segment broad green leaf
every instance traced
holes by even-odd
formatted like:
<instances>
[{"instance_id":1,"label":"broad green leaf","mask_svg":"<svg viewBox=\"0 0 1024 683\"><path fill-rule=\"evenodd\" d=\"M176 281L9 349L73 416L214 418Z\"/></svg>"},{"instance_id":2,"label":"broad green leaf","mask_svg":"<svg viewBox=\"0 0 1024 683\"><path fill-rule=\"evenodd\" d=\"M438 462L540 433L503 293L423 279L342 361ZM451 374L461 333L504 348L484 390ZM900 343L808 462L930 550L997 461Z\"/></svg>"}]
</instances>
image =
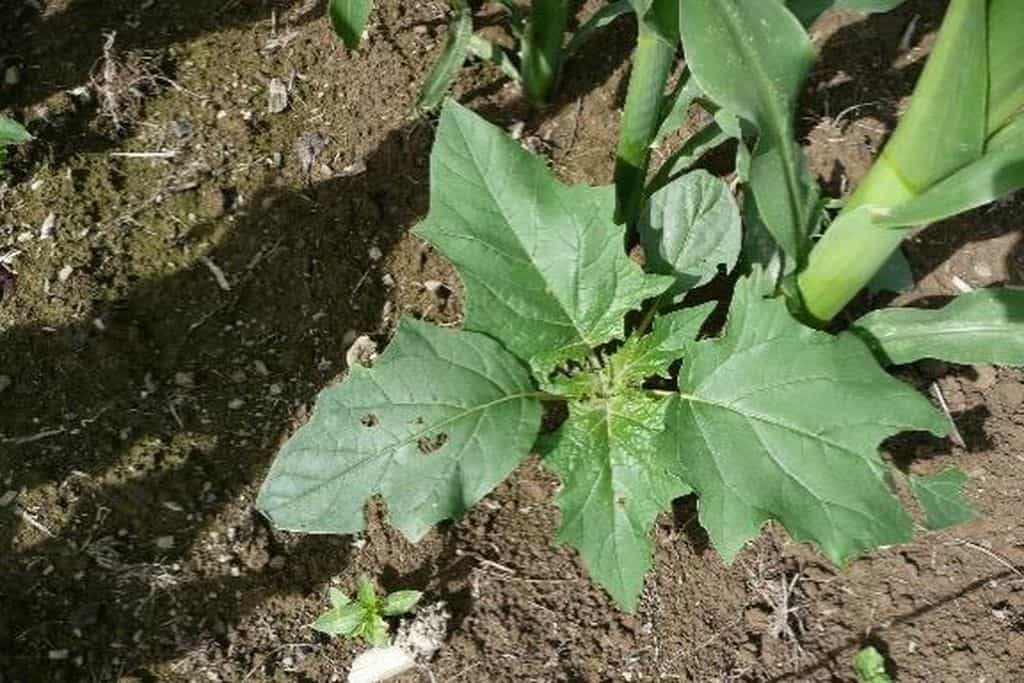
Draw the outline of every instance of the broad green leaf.
<instances>
[{"instance_id":1,"label":"broad green leaf","mask_svg":"<svg viewBox=\"0 0 1024 683\"><path fill-rule=\"evenodd\" d=\"M995 288L978 290L957 296L941 309L886 308L874 311L859 319L851 330L863 339L883 358L893 364L906 364L925 358L932 358L964 364L1024 365L1024 289Z\"/></svg>"},{"instance_id":2,"label":"broad green leaf","mask_svg":"<svg viewBox=\"0 0 1024 683\"><path fill-rule=\"evenodd\" d=\"M698 342L678 377L680 395L670 410L670 428L676 435L678 455L688 481L700 497L700 519L720 553L730 563L745 543L756 536L763 522L777 519L796 540L813 540L833 562L842 565L850 555L911 538L912 520L887 485L887 467L876 450L883 439L906 430L927 430L938 435L946 434L947 422L920 393L883 372L865 344L849 333L837 337L802 326L790 315L783 300L761 298L761 273L738 282L725 333L720 339Z\"/></svg>"},{"instance_id":3,"label":"broad green leaf","mask_svg":"<svg viewBox=\"0 0 1024 683\"><path fill-rule=\"evenodd\" d=\"M868 646L858 652L854 660L854 668L859 683L893 683L887 672L884 658L874 646Z\"/></svg>"},{"instance_id":4,"label":"broad green leaf","mask_svg":"<svg viewBox=\"0 0 1024 683\"><path fill-rule=\"evenodd\" d=\"M982 156L987 135L988 80L978 75L988 73L986 16L988 3L975 0L951 0L935 45L915 88L910 105L876 163L891 167L895 178L912 194L919 194L954 171Z\"/></svg>"},{"instance_id":5,"label":"broad green leaf","mask_svg":"<svg viewBox=\"0 0 1024 683\"><path fill-rule=\"evenodd\" d=\"M667 377L670 366L677 361L687 357L695 344L698 335L703 325L716 306L714 301L663 315L655 318L651 333L631 336L609 361L613 379L620 385L633 384L639 386L646 379L656 376Z\"/></svg>"},{"instance_id":6,"label":"broad green leaf","mask_svg":"<svg viewBox=\"0 0 1024 683\"><path fill-rule=\"evenodd\" d=\"M433 109L441 103L454 81L468 54L473 33L472 12L467 0L453 0L451 4L455 10L456 14L449 27L448 36L441 55L432 68L421 91L417 104L420 109Z\"/></svg>"},{"instance_id":7,"label":"broad green leaf","mask_svg":"<svg viewBox=\"0 0 1024 683\"><path fill-rule=\"evenodd\" d=\"M335 607L317 619L311 628L330 635L355 635L356 630L361 626L364 614L364 607L357 602Z\"/></svg>"},{"instance_id":8,"label":"broad green leaf","mask_svg":"<svg viewBox=\"0 0 1024 683\"><path fill-rule=\"evenodd\" d=\"M909 291L914 285L914 277L911 267L902 250L896 249L882 267L867 285L868 290L873 293L885 292L898 293Z\"/></svg>"},{"instance_id":9,"label":"broad green leaf","mask_svg":"<svg viewBox=\"0 0 1024 683\"><path fill-rule=\"evenodd\" d=\"M930 187L918 196L891 209L878 210L873 222L895 228L928 224L943 220L994 201L1024 187L1024 113L990 140L986 154Z\"/></svg>"},{"instance_id":10,"label":"broad green leaf","mask_svg":"<svg viewBox=\"0 0 1024 683\"><path fill-rule=\"evenodd\" d=\"M576 54L589 40L593 38L597 31L609 25L619 17L633 12L633 7L630 0L617 0L601 7L581 26L576 31L565 48L566 57Z\"/></svg>"},{"instance_id":11,"label":"broad green leaf","mask_svg":"<svg viewBox=\"0 0 1024 683\"><path fill-rule=\"evenodd\" d=\"M804 26L809 27L823 13L831 8L857 10L867 12L887 12L902 4L906 0L786 0L786 5L801 22Z\"/></svg>"},{"instance_id":12,"label":"broad green leaf","mask_svg":"<svg viewBox=\"0 0 1024 683\"><path fill-rule=\"evenodd\" d=\"M497 338L512 354L529 361L541 379L564 360L579 357L613 338L622 338L624 314L669 287L672 279L646 275L624 253L624 229L613 224L614 198L612 189L560 184L541 159L526 152L518 143L465 108L449 101L442 113L431 161L431 212L415 231L440 249L454 264L466 288L465 328Z\"/></svg>"},{"instance_id":13,"label":"broad green leaf","mask_svg":"<svg viewBox=\"0 0 1024 683\"><path fill-rule=\"evenodd\" d=\"M794 140L794 114L801 89L814 60L814 50L803 27L782 3L739 0L681 0L680 26L688 64L701 88L720 106L756 126L760 136L750 158L750 186L765 225L790 259L789 271L801 264L809 247L809 231L818 210L818 187L806 166L800 147Z\"/></svg>"},{"instance_id":14,"label":"broad green leaf","mask_svg":"<svg viewBox=\"0 0 1024 683\"><path fill-rule=\"evenodd\" d=\"M341 37L347 48L354 49L358 47L369 15L373 4L371 0L330 0L328 11L332 26L336 34Z\"/></svg>"},{"instance_id":15,"label":"broad green leaf","mask_svg":"<svg viewBox=\"0 0 1024 683\"><path fill-rule=\"evenodd\" d=\"M989 0L988 19L989 104L988 109L988 130L990 136L1003 126L1024 107L1024 60L1021 55L1021 31L1024 26L1024 3L1019 0Z\"/></svg>"},{"instance_id":16,"label":"broad green leaf","mask_svg":"<svg viewBox=\"0 0 1024 683\"><path fill-rule=\"evenodd\" d=\"M967 478L965 473L957 469L950 469L932 475L922 476L911 475L910 480L912 491L924 511L928 528L934 530L940 530L971 521L977 516L975 510L963 497L963 486Z\"/></svg>"},{"instance_id":17,"label":"broad green leaf","mask_svg":"<svg viewBox=\"0 0 1024 683\"><path fill-rule=\"evenodd\" d=\"M0 147L8 145L16 145L25 143L33 139L26 129L15 120L5 116L0 116Z\"/></svg>"},{"instance_id":18,"label":"broad green leaf","mask_svg":"<svg viewBox=\"0 0 1024 683\"><path fill-rule=\"evenodd\" d=\"M329 590L329 598L333 607L337 608L342 607L350 603L351 599L344 593L337 588L331 587Z\"/></svg>"},{"instance_id":19,"label":"broad green leaf","mask_svg":"<svg viewBox=\"0 0 1024 683\"><path fill-rule=\"evenodd\" d=\"M412 540L419 540L434 523L460 515L502 481L530 450L540 426L541 406L533 397L534 388L526 368L492 339L480 334L444 329L405 317L395 337L371 370L355 365L346 381L321 393L312 419L281 449L260 492L256 506L279 528L310 533L351 533L364 528L363 503L377 493L388 503L390 520Z\"/></svg>"},{"instance_id":20,"label":"broad green leaf","mask_svg":"<svg viewBox=\"0 0 1024 683\"><path fill-rule=\"evenodd\" d=\"M494 64L507 76L517 82L522 79L518 69L503 48L481 36L474 34L470 39L468 46L468 52L479 59Z\"/></svg>"},{"instance_id":21,"label":"broad green leaf","mask_svg":"<svg viewBox=\"0 0 1024 683\"><path fill-rule=\"evenodd\" d=\"M398 616L409 612L419 602L422 597L422 592L410 590L398 591L387 595L381 607L381 613L385 616Z\"/></svg>"},{"instance_id":22,"label":"broad green leaf","mask_svg":"<svg viewBox=\"0 0 1024 683\"><path fill-rule=\"evenodd\" d=\"M680 476L664 428L666 401L654 401L638 391L627 391L605 399L570 403L570 417L556 433L544 441L545 463L557 473L564 485L555 501L563 515L557 538L558 542L568 542L578 549L589 572L623 608L633 611L652 561L651 529L657 515L668 508L673 499L691 492Z\"/></svg>"},{"instance_id":23,"label":"broad green leaf","mask_svg":"<svg viewBox=\"0 0 1024 683\"><path fill-rule=\"evenodd\" d=\"M742 231L739 209L729 187L720 179L701 169L680 177L651 196L638 221L638 232L646 255L648 271L675 277L675 282L670 292L679 293L707 283L717 275L720 266L725 266L727 273L735 267L741 249Z\"/></svg>"}]
</instances>

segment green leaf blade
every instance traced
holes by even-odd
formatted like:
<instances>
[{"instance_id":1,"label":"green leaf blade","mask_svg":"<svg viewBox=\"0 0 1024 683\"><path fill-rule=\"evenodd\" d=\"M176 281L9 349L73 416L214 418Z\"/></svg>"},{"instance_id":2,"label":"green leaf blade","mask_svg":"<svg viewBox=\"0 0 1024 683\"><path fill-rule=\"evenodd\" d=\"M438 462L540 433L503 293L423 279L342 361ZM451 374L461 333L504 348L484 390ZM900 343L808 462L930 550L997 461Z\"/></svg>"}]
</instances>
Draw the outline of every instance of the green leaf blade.
<instances>
[{"instance_id":1,"label":"green leaf blade","mask_svg":"<svg viewBox=\"0 0 1024 683\"><path fill-rule=\"evenodd\" d=\"M569 420L545 444L545 464L555 471L564 483L556 501L563 514L556 540L569 543L578 549L590 574L625 610L634 611L652 556L651 528L657 515L668 508L673 499L691 492L682 479L665 443L664 423L665 401L655 401L636 391L627 392L604 401L571 404Z\"/></svg>"},{"instance_id":2,"label":"green leaf blade","mask_svg":"<svg viewBox=\"0 0 1024 683\"><path fill-rule=\"evenodd\" d=\"M924 511L928 528L932 530L939 530L959 525L975 519L977 515L974 509L963 497L963 487L968 475L958 469L950 469L932 475L924 476L911 475L910 480L912 492Z\"/></svg>"},{"instance_id":3,"label":"green leaf blade","mask_svg":"<svg viewBox=\"0 0 1024 683\"><path fill-rule=\"evenodd\" d=\"M385 616L398 616L410 612L422 598L422 591L406 590L388 594L381 605L381 614Z\"/></svg>"},{"instance_id":4,"label":"green leaf blade","mask_svg":"<svg viewBox=\"0 0 1024 683\"><path fill-rule=\"evenodd\" d=\"M783 4L776 2L743 2L739 0L681 0L680 22L688 63L700 87L722 107L754 124L759 130L759 139L750 159L750 184L765 225L795 266L801 264L809 247L809 231L817 213L819 190L808 170L800 148L794 141L794 115L800 91L814 61L814 50L803 27Z\"/></svg>"},{"instance_id":5,"label":"green leaf blade","mask_svg":"<svg viewBox=\"0 0 1024 683\"><path fill-rule=\"evenodd\" d=\"M941 309L890 308L873 311L857 321L852 330L891 364L905 364L928 358L964 364L1024 365L1024 290L1003 288L978 290L957 296Z\"/></svg>"},{"instance_id":6,"label":"green leaf blade","mask_svg":"<svg viewBox=\"0 0 1024 683\"><path fill-rule=\"evenodd\" d=\"M651 196L638 224L638 233L645 250L648 271L674 277L676 281L670 292L679 293L707 283L717 274L720 266L724 266L727 272L734 268L739 257L742 239L742 227L739 209L727 185L721 180L701 169L680 177Z\"/></svg>"},{"instance_id":7,"label":"green leaf blade","mask_svg":"<svg viewBox=\"0 0 1024 683\"><path fill-rule=\"evenodd\" d=\"M623 315L666 289L672 283L670 278L646 275L624 253L624 229L613 224L614 198L612 189L564 185L555 179L542 160L526 152L510 137L459 105L450 102L444 107L431 160L431 206L429 216L415 230L438 248L454 264L466 288L465 329L484 333L500 341L510 352L529 362L541 379L563 361L585 355L594 347L623 336Z\"/></svg>"},{"instance_id":8,"label":"green leaf blade","mask_svg":"<svg viewBox=\"0 0 1024 683\"><path fill-rule=\"evenodd\" d=\"M417 107L426 110L432 110L440 104L451 87L469 53L473 33L472 12L468 3L464 0L456 0L452 4L457 14L450 25L446 42L441 54L428 75L417 102Z\"/></svg>"},{"instance_id":9,"label":"green leaf blade","mask_svg":"<svg viewBox=\"0 0 1024 683\"><path fill-rule=\"evenodd\" d=\"M479 334L444 329L410 319L403 319L395 338L370 371L357 365L345 382L322 392L312 419L281 449L259 494L257 506L279 528L310 533L352 533L364 528L364 502L376 493L384 496L392 522L415 542L435 523L459 516L501 482L529 451L540 428L541 407L527 369L492 339Z\"/></svg>"},{"instance_id":10,"label":"green leaf blade","mask_svg":"<svg viewBox=\"0 0 1024 683\"><path fill-rule=\"evenodd\" d=\"M890 435L909 430L926 430L942 436L948 428L945 419L919 393L884 373L864 344L851 335L833 336L803 327L792 318L782 301L761 299L759 278L747 278L738 284L724 337L698 343L679 379L680 395L670 413L670 426L680 437L679 454L687 479L700 496L700 519L720 553L730 562L743 545L758 534L764 521L779 520L796 540L814 540L831 560L841 566L849 556L880 546L910 539L912 520L889 489L886 468L876 449Z\"/></svg>"},{"instance_id":11,"label":"green leaf blade","mask_svg":"<svg viewBox=\"0 0 1024 683\"><path fill-rule=\"evenodd\" d=\"M921 194L890 209L878 212L873 222L895 228L931 224L987 204L1024 187L1024 114L1021 114L989 142L985 154L928 188Z\"/></svg>"},{"instance_id":12,"label":"green leaf blade","mask_svg":"<svg viewBox=\"0 0 1024 683\"><path fill-rule=\"evenodd\" d=\"M349 603L332 609L317 619L312 626L313 629L329 635L354 635L361 625L364 617L364 607L358 603Z\"/></svg>"},{"instance_id":13,"label":"green leaf blade","mask_svg":"<svg viewBox=\"0 0 1024 683\"><path fill-rule=\"evenodd\" d=\"M373 4L371 0L329 0L328 13L332 26L336 34L341 37L347 49L356 49L359 45Z\"/></svg>"},{"instance_id":14,"label":"green leaf blade","mask_svg":"<svg viewBox=\"0 0 1024 683\"><path fill-rule=\"evenodd\" d=\"M641 385L646 379L656 376L666 377L670 367L673 363L688 356L696 344L697 335L716 305L713 301L657 317L649 334L630 337L609 361L614 378L621 384Z\"/></svg>"}]
</instances>

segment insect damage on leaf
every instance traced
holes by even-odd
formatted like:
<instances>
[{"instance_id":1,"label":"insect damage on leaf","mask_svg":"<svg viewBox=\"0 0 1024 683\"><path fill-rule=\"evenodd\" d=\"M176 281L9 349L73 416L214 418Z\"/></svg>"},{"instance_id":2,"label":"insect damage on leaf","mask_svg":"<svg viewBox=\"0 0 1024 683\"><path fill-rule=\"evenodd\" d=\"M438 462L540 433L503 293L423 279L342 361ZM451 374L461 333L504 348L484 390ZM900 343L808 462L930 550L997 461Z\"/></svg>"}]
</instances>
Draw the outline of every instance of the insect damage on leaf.
<instances>
[{"instance_id":1,"label":"insect damage on leaf","mask_svg":"<svg viewBox=\"0 0 1024 683\"><path fill-rule=\"evenodd\" d=\"M296 433L278 455L256 503L280 528L318 533L350 533L363 528L363 503L377 493L389 504L390 519L409 537L417 540L436 522L460 515L506 477L531 448L540 426L541 409L527 368L492 339L470 332L449 330L404 318L393 341L371 369L355 366L346 382L323 391L311 421Z\"/></svg>"}]
</instances>

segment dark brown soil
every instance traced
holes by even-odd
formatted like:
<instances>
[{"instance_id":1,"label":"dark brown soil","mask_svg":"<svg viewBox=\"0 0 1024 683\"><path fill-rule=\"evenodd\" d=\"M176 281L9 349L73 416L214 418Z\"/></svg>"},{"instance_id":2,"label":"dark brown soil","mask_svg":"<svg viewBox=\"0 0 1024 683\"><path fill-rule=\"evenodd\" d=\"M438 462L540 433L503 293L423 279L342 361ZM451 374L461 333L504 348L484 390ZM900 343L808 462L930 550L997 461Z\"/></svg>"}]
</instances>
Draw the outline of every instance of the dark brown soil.
<instances>
[{"instance_id":1,"label":"dark brown soil","mask_svg":"<svg viewBox=\"0 0 1024 683\"><path fill-rule=\"evenodd\" d=\"M20 66L21 83L1 91L2 103L27 120L40 141L17 152L0 195L0 256L16 252L17 288L0 306L0 423L0 681L342 681L357 645L316 635L308 626L325 607L328 585L350 590L364 572L388 589L415 588L449 604L454 614L447 642L430 668L435 681L850 681L854 651L871 642L889 657L898 681L1024 681L1024 374L1015 370L923 363L904 371L907 381L940 387L965 442L899 438L889 448L900 468L920 474L956 464L970 472L968 496L982 514L974 523L859 559L842 571L774 527L726 568L695 522L695 502L684 499L656 525L656 563L637 615L624 615L590 582L571 549L551 546L559 515L551 500L557 482L532 458L464 520L442 526L414 547L383 522L383 510L371 505L368 530L358 537L299 537L272 531L252 510L255 492L279 443L304 419L317 391L341 375L347 346L361 333L383 341L403 312L453 323L459 318L458 281L447 265L407 231L426 212L431 121L410 116L417 88L444 38L442 2L381 1L363 52L348 55L324 24L322 3L293 0L51 0L45 3L6 0L0 23L0 60ZM945 3L918 0L885 17L830 14L813 31L823 57L808 90L800 122L814 169L834 194L858 180L876 155L918 73ZM633 28L624 21L569 65L558 103L540 115L529 114L511 84L481 65L465 69L456 92L462 101L503 126L523 119L564 179L609 182ZM1018 198L932 228L906 245L921 285L902 300L948 296L962 287L1024 282L1023 205ZM291 88L287 112L267 114L267 88L274 77ZM103 81L104 34L113 32L121 80ZM456 294L440 302L423 287L429 279L446 283ZM899 52L900 39L914 16L920 16L909 52ZM116 156L122 152L174 152L171 158ZM53 213L54 237L40 240L40 228ZM70 93L94 78L91 98ZM214 269L222 270L231 290L220 288Z\"/></svg>"}]
</instances>

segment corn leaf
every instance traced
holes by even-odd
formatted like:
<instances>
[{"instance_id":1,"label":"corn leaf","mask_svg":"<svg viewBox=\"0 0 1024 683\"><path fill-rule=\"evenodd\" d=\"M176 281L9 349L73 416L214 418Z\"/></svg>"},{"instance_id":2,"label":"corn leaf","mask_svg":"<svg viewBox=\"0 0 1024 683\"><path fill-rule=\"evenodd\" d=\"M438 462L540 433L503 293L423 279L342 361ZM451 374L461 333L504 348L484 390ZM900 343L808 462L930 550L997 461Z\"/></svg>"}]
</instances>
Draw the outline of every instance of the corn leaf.
<instances>
[{"instance_id":1,"label":"corn leaf","mask_svg":"<svg viewBox=\"0 0 1024 683\"><path fill-rule=\"evenodd\" d=\"M742 546L757 535L763 522L777 519L796 540L814 540L832 561L841 565L853 554L911 538L912 520L888 486L886 465L876 450L881 440L905 430L926 430L938 435L946 434L947 422L920 393L885 373L864 343L849 333L837 337L805 327L791 317L783 300L761 298L763 273L739 281L723 338L697 342L679 377L679 393L668 417L688 482L700 497L700 520L724 559L731 562Z\"/></svg>"},{"instance_id":2,"label":"corn leaf","mask_svg":"<svg viewBox=\"0 0 1024 683\"><path fill-rule=\"evenodd\" d=\"M951 0L938 39L914 91L910 106L876 164L887 164L911 193L917 195L952 173L981 157L985 149L988 126L987 122L988 80L979 76L988 72L987 29L987 3L974 0Z\"/></svg>"},{"instance_id":3,"label":"corn leaf","mask_svg":"<svg viewBox=\"0 0 1024 683\"><path fill-rule=\"evenodd\" d=\"M854 324L852 331L866 341L883 359L892 364L904 364L930 358L965 364L991 363L1005 365L1024 365L1024 290L1003 288L978 290L960 295L940 309L886 308L874 311L861 318Z\"/></svg>"},{"instance_id":4,"label":"corn leaf","mask_svg":"<svg viewBox=\"0 0 1024 683\"><path fill-rule=\"evenodd\" d=\"M671 286L673 279L645 274L623 251L624 228L613 225L614 198L612 187L566 186L554 177L543 160L526 152L516 141L465 108L449 101L442 112L431 160L430 212L415 231L433 244L453 262L466 288L465 329L489 334L517 356L530 362L540 380L564 360L580 357L609 340L623 337L623 315Z\"/></svg>"},{"instance_id":5,"label":"corn leaf","mask_svg":"<svg viewBox=\"0 0 1024 683\"><path fill-rule=\"evenodd\" d=\"M750 161L750 186L765 225L795 266L801 264L809 247L808 234L818 208L818 188L808 171L799 146L794 141L794 118L797 101L804 81L814 61L814 51L803 27L782 3L742 0L681 0L680 24L689 67L701 88L720 106L756 126L759 136Z\"/></svg>"},{"instance_id":6,"label":"corn leaf","mask_svg":"<svg viewBox=\"0 0 1024 683\"><path fill-rule=\"evenodd\" d=\"M530 450L540 427L541 406L533 397L534 387L526 367L491 338L471 332L448 330L404 317L394 339L372 369L354 366L346 382L322 391L312 418L281 449L260 492L256 506L279 528L310 533L352 533L364 528L363 504L377 493L387 502L391 521L411 540L419 540L434 523L459 516L501 482Z\"/></svg>"},{"instance_id":7,"label":"corn leaf","mask_svg":"<svg viewBox=\"0 0 1024 683\"><path fill-rule=\"evenodd\" d=\"M709 151L729 140L734 136L722 130L718 123L712 121L689 137L681 146L666 159L650 182L646 190L647 195L651 195L675 180L691 168Z\"/></svg>"},{"instance_id":8,"label":"corn leaf","mask_svg":"<svg viewBox=\"0 0 1024 683\"><path fill-rule=\"evenodd\" d=\"M988 35L989 95L988 130L990 135L996 132L1024 107L1024 57L1021 53L1021 32L1024 27L1024 3L1019 0L989 0Z\"/></svg>"},{"instance_id":9,"label":"corn leaf","mask_svg":"<svg viewBox=\"0 0 1024 683\"><path fill-rule=\"evenodd\" d=\"M1024 187L1024 115L1020 115L992 139L985 155L932 186L918 196L889 210L880 210L873 220L878 224L896 228L934 223L987 204Z\"/></svg>"},{"instance_id":10,"label":"corn leaf","mask_svg":"<svg viewBox=\"0 0 1024 683\"><path fill-rule=\"evenodd\" d=\"M479 59L494 64L507 76L517 82L522 79L518 69L504 49L479 35L473 34L470 39L468 47L468 52Z\"/></svg>"},{"instance_id":11,"label":"corn leaf","mask_svg":"<svg viewBox=\"0 0 1024 683\"><path fill-rule=\"evenodd\" d=\"M371 0L330 0L328 10L330 21L335 32L343 41L347 48L354 49L358 47L369 15L373 4Z\"/></svg>"},{"instance_id":12,"label":"corn leaf","mask_svg":"<svg viewBox=\"0 0 1024 683\"><path fill-rule=\"evenodd\" d=\"M709 282L719 272L719 266L724 266L727 273L734 268L739 256L742 238L742 230L739 209L729 188L722 180L701 169L682 176L652 195L642 213L637 227L641 243L644 247L648 271L674 277L676 281L670 292L680 293Z\"/></svg>"},{"instance_id":13,"label":"corn leaf","mask_svg":"<svg viewBox=\"0 0 1024 683\"><path fill-rule=\"evenodd\" d=\"M453 0L451 4L456 11L456 15L449 27L447 39L441 55L432 68L421 91L417 104L420 109L433 109L440 104L451 87L469 52L471 40L473 36L472 12L467 0Z\"/></svg>"},{"instance_id":14,"label":"corn leaf","mask_svg":"<svg viewBox=\"0 0 1024 683\"><path fill-rule=\"evenodd\" d=\"M630 0L639 21L670 45L677 46L680 40L679 25L679 0Z\"/></svg>"},{"instance_id":15,"label":"corn leaf","mask_svg":"<svg viewBox=\"0 0 1024 683\"><path fill-rule=\"evenodd\" d=\"M849 9L867 12L884 12L889 11L902 4L906 0L786 0L786 5L801 22L805 26L809 27L821 14L830 9Z\"/></svg>"},{"instance_id":16,"label":"corn leaf","mask_svg":"<svg viewBox=\"0 0 1024 683\"><path fill-rule=\"evenodd\" d=\"M562 513L562 522L557 535L558 542L567 542L577 548L590 574L625 610L634 611L646 572L650 569L652 552L651 528L657 515L670 507L671 500L691 492L682 478L669 446L672 435L664 430L666 402L653 400L636 390L601 401L571 403L569 418L556 434L544 441L545 464L555 471L564 484L555 501Z\"/></svg>"},{"instance_id":17,"label":"corn leaf","mask_svg":"<svg viewBox=\"0 0 1024 683\"><path fill-rule=\"evenodd\" d=\"M912 492L924 511L928 528L934 530L940 530L968 522L976 517L976 513L972 506L963 499L963 486L967 478L965 473L955 468L924 477L911 475L910 480Z\"/></svg>"},{"instance_id":18,"label":"corn leaf","mask_svg":"<svg viewBox=\"0 0 1024 683\"><path fill-rule=\"evenodd\" d=\"M630 0L617 0L601 7L582 25L575 32L565 48L565 56L572 56L579 52L596 34L599 30L609 25L620 17L633 12L633 6Z\"/></svg>"}]
</instances>

